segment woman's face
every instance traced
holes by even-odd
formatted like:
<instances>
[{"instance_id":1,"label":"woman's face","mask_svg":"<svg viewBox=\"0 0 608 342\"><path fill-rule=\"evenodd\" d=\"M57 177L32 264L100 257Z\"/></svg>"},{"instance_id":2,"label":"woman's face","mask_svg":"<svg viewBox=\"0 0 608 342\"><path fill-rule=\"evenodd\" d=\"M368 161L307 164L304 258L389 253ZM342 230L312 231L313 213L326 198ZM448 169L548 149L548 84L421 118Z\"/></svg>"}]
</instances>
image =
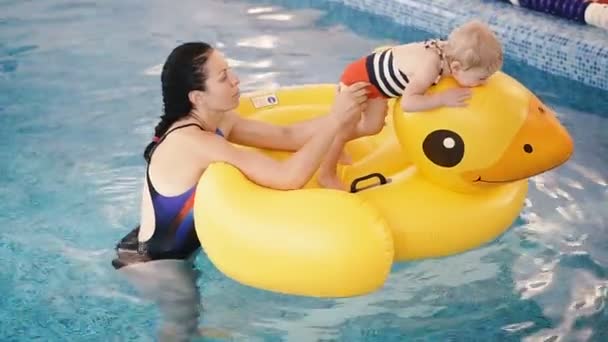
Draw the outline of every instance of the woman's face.
<instances>
[{"instance_id":1,"label":"woman's face","mask_svg":"<svg viewBox=\"0 0 608 342\"><path fill-rule=\"evenodd\" d=\"M235 109L238 105L240 96L239 84L240 82L237 76L232 70L223 56L219 51L214 49L209 56L205 65L207 77L206 84L206 90L202 92L202 100L204 105L208 110L215 111L227 111Z\"/></svg>"}]
</instances>

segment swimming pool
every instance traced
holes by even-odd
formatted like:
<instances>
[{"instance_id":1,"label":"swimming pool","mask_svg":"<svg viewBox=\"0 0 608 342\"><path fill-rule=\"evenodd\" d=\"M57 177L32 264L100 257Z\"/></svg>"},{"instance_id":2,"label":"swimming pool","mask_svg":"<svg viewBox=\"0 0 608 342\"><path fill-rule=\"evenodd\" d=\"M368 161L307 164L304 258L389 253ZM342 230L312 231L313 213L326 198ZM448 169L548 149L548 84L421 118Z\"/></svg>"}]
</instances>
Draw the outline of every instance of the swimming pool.
<instances>
[{"instance_id":1,"label":"swimming pool","mask_svg":"<svg viewBox=\"0 0 608 342\"><path fill-rule=\"evenodd\" d=\"M324 9L283 8L239 1L187 0L178 7L159 1L110 2L102 6L93 1L3 1L0 5L0 225L0 258L4 267L0 273L0 334L3 341L153 341L157 316L154 306L139 299L131 287L110 267L114 243L137 222L140 189L144 168L142 153L161 110L159 65L179 41L202 39L218 45L233 60L245 91L267 86L334 81L345 63L376 46L392 42L398 30L400 39L424 39L428 34L389 26L371 28L372 18L356 11L326 13ZM217 328L231 334L234 340L263 341L376 341L427 340L438 341L541 340L557 335L568 340L608 341L608 180L607 93L508 61L504 69L532 89L555 110L576 141L576 153L567 165L533 179L526 209L511 230L494 243L455 257L397 265L384 289L368 296L337 300L321 300L278 295L241 286L221 275L203 255L196 261L203 274L200 283L205 309L200 326Z\"/></svg>"}]
</instances>

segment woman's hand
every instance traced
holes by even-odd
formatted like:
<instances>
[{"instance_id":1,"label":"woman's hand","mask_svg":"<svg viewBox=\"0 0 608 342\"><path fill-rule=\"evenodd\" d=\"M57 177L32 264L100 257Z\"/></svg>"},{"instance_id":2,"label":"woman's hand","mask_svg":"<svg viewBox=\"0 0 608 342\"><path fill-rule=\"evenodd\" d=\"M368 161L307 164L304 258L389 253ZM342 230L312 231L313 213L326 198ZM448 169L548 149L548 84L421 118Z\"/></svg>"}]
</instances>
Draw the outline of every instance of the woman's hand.
<instances>
[{"instance_id":1,"label":"woman's hand","mask_svg":"<svg viewBox=\"0 0 608 342\"><path fill-rule=\"evenodd\" d=\"M341 85L332 106L331 113L330 115L338 120L343 127L359 121L362 113L365 109L367 98L367 88L370 84L366 82L358 82L349 86Z\"/></svg>"}]
</instances>

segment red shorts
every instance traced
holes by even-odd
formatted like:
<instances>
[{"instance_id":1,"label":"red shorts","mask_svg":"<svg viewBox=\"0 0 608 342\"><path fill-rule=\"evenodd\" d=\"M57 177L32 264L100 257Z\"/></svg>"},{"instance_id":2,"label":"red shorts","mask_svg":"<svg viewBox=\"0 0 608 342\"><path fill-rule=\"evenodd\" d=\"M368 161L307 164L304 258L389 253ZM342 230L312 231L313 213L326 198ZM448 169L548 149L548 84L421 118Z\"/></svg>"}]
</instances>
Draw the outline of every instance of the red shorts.
<instances>
[{"instance_id":1,"label":"red shorts","mask_svg":"<svg viewBox=\"0 0 608 342\"><path fill-rule=\"evenodd\" d=\"M386 50L375 52L365 57L363 57L348 65L344 71L340 79L343 84L348 85L361 81L365 81L370 83L368 98L396 98L402 95L406 86L409 81L407 75L400 70L398 68L394 61L392 49L386 49Z\"/></svg>"},{"instance_id":2,"label":"red shorts","mask_svg":"<svg viewBox=\"0 0 608 342\"><path fill-rule=\"evenodd\" d=\"M368 56L361 58L350 64L346 67L340 79L340 82L346 85L351 85L355 83L363 81L371 84L368 88L368 98L387 98L370 80L369 73L367 69L367 62Z\"/></svg>"}]
</instances>

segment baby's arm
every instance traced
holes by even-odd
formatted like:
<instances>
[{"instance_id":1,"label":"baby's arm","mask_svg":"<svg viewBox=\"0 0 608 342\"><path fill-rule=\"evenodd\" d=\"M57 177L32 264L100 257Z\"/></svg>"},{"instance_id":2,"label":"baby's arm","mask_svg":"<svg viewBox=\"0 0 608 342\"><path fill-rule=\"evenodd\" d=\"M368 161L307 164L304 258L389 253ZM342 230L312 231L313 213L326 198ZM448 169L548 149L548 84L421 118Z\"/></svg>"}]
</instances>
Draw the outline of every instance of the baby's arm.
<instances>
[{"instance_id":1,"label":"baby's arm","mask_svg":"<svg viewBox=\"0 0 608 342\"><path fill-rule=\"evenodd\" d=\"M402 109L407 112L414 112L428 110L439 107L443 105L442 97L440 93L432 94L424 94L439 76L436 70L430 65L426 65L414 75L410 79L402 95L401 104Z\"/></svg>"},{"instance_id":2,"label":"baby's arm","mask_svg":"<svg viewBox=\"0 0 608 342\"><path fill-rule=\"evenodd\" d=\"M431 65L427 65L411 78L402 96L401 105L402 109L407 112L413 112L429 110L443 106L461 107L466 105L466 100L470 98L471 92L469 88L453 88L442 92L438 92L434 94L426 94L426 92L439 76L437 70Z\"/></svg>"}]
</instances>

